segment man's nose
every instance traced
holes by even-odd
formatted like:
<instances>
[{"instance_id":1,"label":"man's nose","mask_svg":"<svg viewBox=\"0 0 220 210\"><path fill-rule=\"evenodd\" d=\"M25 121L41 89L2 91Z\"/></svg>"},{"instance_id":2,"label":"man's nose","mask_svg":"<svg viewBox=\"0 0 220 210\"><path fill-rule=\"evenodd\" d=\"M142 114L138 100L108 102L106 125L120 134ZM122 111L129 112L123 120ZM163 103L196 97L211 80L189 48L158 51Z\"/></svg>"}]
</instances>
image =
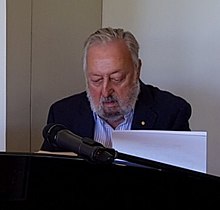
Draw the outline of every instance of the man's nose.
<instances>
[{"instance_id":1,"label":"man's nose","mask_svg":"<svg viewBox=\"0 0 220 210\"><path fill-rule=\"evenodd\" d=\"M102 89L102 93L103 97L107 97L111 95L113 91L112 84L111 86L111 81L108 79L106 79L103 83Z\"/></svg>"}]
</instances>

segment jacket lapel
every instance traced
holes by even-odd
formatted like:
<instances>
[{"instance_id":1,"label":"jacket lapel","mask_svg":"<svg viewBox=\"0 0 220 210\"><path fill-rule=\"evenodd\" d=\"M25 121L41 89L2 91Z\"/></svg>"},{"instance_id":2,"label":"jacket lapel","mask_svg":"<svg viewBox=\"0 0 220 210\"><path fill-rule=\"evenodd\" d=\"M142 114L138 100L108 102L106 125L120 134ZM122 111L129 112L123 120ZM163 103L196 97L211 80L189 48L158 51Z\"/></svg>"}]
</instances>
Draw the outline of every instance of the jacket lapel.
<instances>
[{"instance_id":1,"label":"jacket lapel","mask_svg":"<svg viewBox=\"0 0 220 210\"><path fill-rule=\"evenodd\" d=\"M153 129L155 122L157 118L157 117L156 113L152 111L152 110L148 108L149 109L143 109L143 107L138 107L140 108L136 109L134 115L131 128L133 130L148 130Z\"/></svg>"},{"instance_id":2,"label":"jacket lapel","mask_svg":"<svg viewBox=\"0 0 220 210\"><path fill-rule=\"evenodd\" d=\"M93 138L94 136L94 130L95 124L93 114L91 109L90 106L89 102L86 96L83 97L85 98L82 98L81 104L79 112L79 116L81 116L77 119L79 119L78 124L78 129L83 135L84 136L88 136L86 137Z\"/></svg>"},{"instance_id":3,"label":"jacket lapel","mask_svg":"<svg viewBox=\"0 0 220 210\"><path fill-rule=\"evenodd\" d=\"M141 130L153 129L157 118L157 114L152 108L152 106L154 102L154 100L147 86L145 85L140 81L140 93L137 101L135 107L134 115L132 124L131 129L136 130L134 129Z\"/></svg>"}]
</instances>

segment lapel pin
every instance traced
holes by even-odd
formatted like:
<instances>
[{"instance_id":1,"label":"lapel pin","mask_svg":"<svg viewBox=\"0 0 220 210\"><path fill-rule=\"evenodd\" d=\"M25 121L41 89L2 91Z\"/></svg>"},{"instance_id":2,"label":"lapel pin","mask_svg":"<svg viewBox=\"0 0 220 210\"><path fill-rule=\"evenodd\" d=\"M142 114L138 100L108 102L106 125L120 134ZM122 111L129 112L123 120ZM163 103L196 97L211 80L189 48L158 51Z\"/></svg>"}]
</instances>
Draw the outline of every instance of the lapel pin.
<instances>
[{"instance_id":1,"label":"lapel pin","mask_svg":"<svg viewBox=\"0 0 220 210\"><path fill-rule=\"evenodd\" d=\"M141 125L145 126L144 125L146 124L145 121L141 121Z\"/></svg>"}]
</instances>

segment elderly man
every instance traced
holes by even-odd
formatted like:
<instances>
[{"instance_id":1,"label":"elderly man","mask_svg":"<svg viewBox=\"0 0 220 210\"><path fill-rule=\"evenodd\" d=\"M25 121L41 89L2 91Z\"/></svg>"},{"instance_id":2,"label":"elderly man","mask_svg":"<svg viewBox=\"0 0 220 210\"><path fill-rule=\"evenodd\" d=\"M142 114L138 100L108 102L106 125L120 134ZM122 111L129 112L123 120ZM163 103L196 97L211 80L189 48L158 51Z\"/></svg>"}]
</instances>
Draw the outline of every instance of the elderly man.
<instances>
[{"instance_id":1,"label":"elderly man","mask_svg":"<svg viewBox=\"0 0 220 210\"><path fill-rule=\"evenodd\" d=\"M189 120L191 113L191 106L186 100L167 91L158 88L148 84L144 84L140 79L141 63L139 56L139 45L133 34L122 29L108 28L102 28L91 34L86 41L84 47L83 64L83 68L86 80L86 91L62 99L52 104L49 111L47 123L54 123L61 124L78 136L91 138L107 147L111 149L112 145L111 136L112 130L171 130L190 131ZM55 147L45 140L41 146L41 150L52 151L62 151L63 148Z\"/></svg>"}]
</instances>

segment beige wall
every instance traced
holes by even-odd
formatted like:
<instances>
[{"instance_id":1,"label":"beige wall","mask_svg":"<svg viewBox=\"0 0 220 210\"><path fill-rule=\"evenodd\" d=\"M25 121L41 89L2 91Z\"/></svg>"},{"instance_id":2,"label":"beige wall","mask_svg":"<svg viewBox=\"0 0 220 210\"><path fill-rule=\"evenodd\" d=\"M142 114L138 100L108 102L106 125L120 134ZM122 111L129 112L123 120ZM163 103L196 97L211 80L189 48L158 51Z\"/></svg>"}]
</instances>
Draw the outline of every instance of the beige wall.
<instances>
[{"instance_id":1,"label":"beige wall","mask_svg":"<svg viewBox=\"0 0 220 210\"><path fill-rule=\"evenodd\" d=\"M135 33L141 45L141 57L143 61L143 66L141 76L144 81L170 91L185 98L191 103L193 110L192 116L190 121L192 130L204 130L208 132L208 143L207 147L208 159L208 172L214 174L220 175L220 166L219 162L220 156L220 142L219 138L220 120L220 84L219 80L220 76L220 29L219 25L220 21L220 0L214 0L209 1L201 0L186 0L182 1L166 0L140 0L136 1L130 0L103 0L103 26L109 26L122 27Z\"/></svg>"},{"instance_id":2,"label":"beige wall","mask_svg":"<svg viewBox=\"0 0 220 210\"><path fill-rule=\"evenodd\" d=\"M30 94L31 90L30 86L31 66L31 1L27 0L16 1L12 0L7 0L7 12L6 10L7 17L6 21L7 23L7 88L6 121L7 119L6 128L7 129L6 136L6 146L7 151L30 151L30 129L31 125L30 118L31 115L30 110Z\"/></svg>"},{"instance_id":3,"label":"beige wall","mask_svg":"<svg viewBox=\"0 0 220 210\"><path fill-rule=\"evenodd\" d=\"M5 151L6 149L6 142L5 144L6 136L5 132L6 128L6 0L2 0L1 2L0 0L0 76L1 80L0 85L0 151Z\"/></svg>"},{"instance_id":4,"label":"beige wall","mask_svg":"<svg viewBox=\"0 0 220 210\"><path fill-rule=\"evenodd\" d=\"M42 130L46 122L46 118L50 104L56 100L84 89L84 81L81 63L81 59L83 43L90 32L95 30L101 26L101 0L86 0L82 1L72 0L7 0L7 151L19 151L32 152L38 150L42 142Z\"/></svg>"}]
</instances>

